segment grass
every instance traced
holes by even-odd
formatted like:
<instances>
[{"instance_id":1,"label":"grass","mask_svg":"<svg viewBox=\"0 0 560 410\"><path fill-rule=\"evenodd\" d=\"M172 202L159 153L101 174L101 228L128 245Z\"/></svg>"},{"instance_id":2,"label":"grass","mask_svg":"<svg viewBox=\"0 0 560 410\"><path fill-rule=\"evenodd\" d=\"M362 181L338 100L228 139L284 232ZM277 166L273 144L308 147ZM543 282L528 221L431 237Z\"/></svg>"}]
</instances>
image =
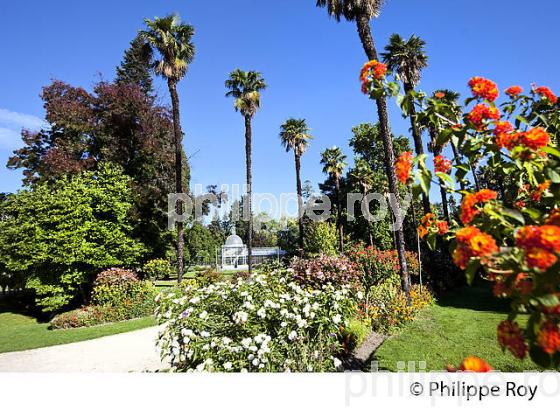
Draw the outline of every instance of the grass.
<instances>
[{"instance_id":1,"label":"grass","mask_svg":"<svg viewBox=\"0 0 560 410\"><path fill-rule=\"evenodd\" d=\"M508 304L493 297L488 286L478 286L460 289L444 296L435 306L423 310L415 321L408 324L396 334L390 337L378 350L373 359L378 361L380 369L395 371L399 370L397 362L413 362L426 361L427 371L444 371L448 363L457 366L466 356L474 355L486 360L494 369L506 372L519 372L527 370L536 370L540 369L529 360L520 361L507 352L503 353L497 344L496 335L497 324L507 317ZM519 318L520 325L524 325L526 318Z\"/></svg>"},{"instance_id":2,"label":"grass","mask_svg":"<svg viewBox=\"0 0 560 410\"><path fill-rule=\"evenodd\" d=\"M156 325L155 318L149 317L136 319L115 323L86 328L82 328L63 330L48 330L49 324L38 322L35 318L18 313L5 312L7 313L0 313L0 353L11 352L76 342L93 339L105 336L137 330Z\"/></svg>"}]
</instances>

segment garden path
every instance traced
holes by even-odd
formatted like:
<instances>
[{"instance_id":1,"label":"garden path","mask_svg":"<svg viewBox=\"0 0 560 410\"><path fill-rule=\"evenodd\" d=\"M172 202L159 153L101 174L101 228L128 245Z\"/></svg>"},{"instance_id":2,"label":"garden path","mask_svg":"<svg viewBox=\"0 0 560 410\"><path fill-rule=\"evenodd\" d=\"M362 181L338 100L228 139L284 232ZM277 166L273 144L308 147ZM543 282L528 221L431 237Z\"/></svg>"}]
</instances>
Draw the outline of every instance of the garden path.
<instances>
[{"instance_id":1,"label":"garden path","mask_svg":"<svg viewBox=\"0 0 560 410\"><path fill-rule=\"evenodd\" d=\"M155 342L159 331L157 326L144 329L81 342L23 351L0 354L0 372L113 372L117 373L132 372L157 371L168 367L160 358Z\"/></svg>"}]
</instances>

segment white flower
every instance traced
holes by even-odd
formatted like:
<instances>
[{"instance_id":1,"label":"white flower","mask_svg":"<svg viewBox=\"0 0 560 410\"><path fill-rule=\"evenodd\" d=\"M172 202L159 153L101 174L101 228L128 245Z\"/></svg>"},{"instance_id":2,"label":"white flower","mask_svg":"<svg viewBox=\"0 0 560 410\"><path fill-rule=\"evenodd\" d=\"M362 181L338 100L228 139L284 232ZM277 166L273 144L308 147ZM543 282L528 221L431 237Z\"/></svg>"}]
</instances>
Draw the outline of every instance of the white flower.
<instances>
[{"instance_id":1,"label":"white flower","mask_svg":"<svg viewBox=\"0 0 560 410\"><path fill-rule=\"evenodd\" d=\"M266 316L266 312L264 308L260 308L257 312L257 316L259 316L259 317L264 319Z\"/></svg>"},{"instance_id":2,"label":"white flower","mask_svg":"<svg viewBox=\"0 0 560 410\"><path fill-rule=\"evenodd\" d=\"M360 291L358 291L357 293L357 297L360 301L363 297L363 293Z\"/></svg>"},{"instance_id":3,"label":"white flower","mask_svg":"<svg viewBox=\"0 0 560 410\"><path fill-rule=\"evenodd\" d=\"M260 362L258 358L255 358L252 362L252 363L254 366L258 366Z\"/></svg>"},{"instance_id":4,"label":"white flower","mask_svg":"<svg viewBox=\"0 0 560 410\"><path fill-rule=\"evenodd\" d=\"M230 370L232 367L232 363L230 362L226 362L227 363L224 363L223 367L225 368L223 369Z\"/></svg>"},{"instance_id":5,"label":"white flower","mask_svg":"<svg viewBox=\"0 0 560 410\"><path fill-rule=\"evenodd\" d=\"M338 314L333 317L333 321L335 324L339 324L341 322L342 318L340 314Z\"/></svg>"},{"instance_id":6,"label":"white flower","mask_svg":"<svg viewBox=\"0 0 560 410\"><path fill-rule=\"evenodd\" d=\"M234 322L238 324L242 324L246 322L248 318L248 316L247 312L241 311L234 313L233 318Z\"/></svg>"},{"instance_id":7,"label":"white flower","mask_svg":"<svg viewBox=\"0 0 560 410\"><path fill-rule=\"evenodd\" d=\"M204 311L200 313L199 316L200 319L204 319L208 316L208 312L206 311Z\"/></svg>"},{"instance_id":8,"label":"white flower","mask_svg":"<svg viewBox=\"0 0 560 410\"><path fill-rule=\"evenodd\" d=\"M297 333L296 331L292 331L288 336L289 340L293 340L297 338Z\"/></svg>"},{"instance_id":9,"label":"white flower","mask_svg":"<svg viewBox=\"0 0 560 410\"><path fill-rule=\"evenodd\" d=\"M252 339L250 338L246 338L242 340L241 343L244 348L248 348L250 345L252 341Z\"/></svg>"},{"instance_id":10,"label":"white flower","mask_svg":"<svg viewBox=\"0 0 560 410\"><path fill-rule=\"evenodd\" d=\"M285 322L281 322L281 327L286 327L287 325L287 323Z\"/></svg>"},{"instance_id":11,"label":"white flower","mask_svg":"<svg viewBox=\"0 0 560 410\"><path fill-rule=\"evenodd\" d=\"M227 337L223 337L222 339L222 343L225 345L228 345L231 341L231 339Z\"/></svg>"},{"instance_id":12,"label":"white flower","mask_svg":"<svg viewBox=\"0 0 560 410\"><path fill-rule=\"evenodd\" d=\"M195 298L191 298L189 301L190 304L196 304L200 302L200 298L198 297L193 297Z\"/></svg>"},{"instance_id":13,"label":"white flower","mask_svg":"<svg viewBox=\"0 0 560 410\"><path fill-rule=\"evenodd\" d=\"M342 364L342 363L338 358L334 357L333 358L333 362L336 369L338 369Z\"/></svg>"},{"instance_id":14,"label":"white flower","mask_svg":"<svg viewBox=\"0 0 560 410\"><path fill-rule=\"evenodd\" d=\"M248 373L248 370L244 368L243 367L240 371L240 373Z\"/></svg>"}]
</instances>

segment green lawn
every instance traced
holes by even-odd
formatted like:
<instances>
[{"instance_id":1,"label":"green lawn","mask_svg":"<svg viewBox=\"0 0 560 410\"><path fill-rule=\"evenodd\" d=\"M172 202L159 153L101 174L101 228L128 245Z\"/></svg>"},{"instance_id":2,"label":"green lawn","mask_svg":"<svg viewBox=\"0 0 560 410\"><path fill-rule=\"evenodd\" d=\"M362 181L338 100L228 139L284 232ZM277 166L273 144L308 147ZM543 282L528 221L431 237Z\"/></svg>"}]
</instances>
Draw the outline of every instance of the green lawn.
<instances>
[{"instance_id":1,"label":"green lawn","mask_svg":"<svg viewBox=\"0 0 560 410\"><path fill-rule=\"evenodd\" d=\"M380 369L398 371L398 362L414 362L425 361L428 371L445 370L448 364L457 365L467 356L476 355L487 361L497 370L509 372L518 372L526 370L539 370L530 360L519 361L508 353L503 353L496 342L496 326L507 317L507 304L494 298L488 286L477 286L470 288L464 288L451 293L442 298L436 306L428 308L421 312L416 321L410 323L386 341L376 352L374 359L378 361ZM524 321L521 317L520 324Z\"/></svg>"},{"instance_id":2,"label":"green lawn","mask_svg":"<svg viewBox=\"0 0 560 410\"><path fill-rule=\"evenodd\" d=\"M49 323L40 323L34 318L18 313L0 313L0 353L24 350L82 341L101 337L140 329L156 325L155 319L151 317L137 319L111 324L103 325L87 328L83 328L63 330L48 330Z\"/></svg>"}]
</instances>

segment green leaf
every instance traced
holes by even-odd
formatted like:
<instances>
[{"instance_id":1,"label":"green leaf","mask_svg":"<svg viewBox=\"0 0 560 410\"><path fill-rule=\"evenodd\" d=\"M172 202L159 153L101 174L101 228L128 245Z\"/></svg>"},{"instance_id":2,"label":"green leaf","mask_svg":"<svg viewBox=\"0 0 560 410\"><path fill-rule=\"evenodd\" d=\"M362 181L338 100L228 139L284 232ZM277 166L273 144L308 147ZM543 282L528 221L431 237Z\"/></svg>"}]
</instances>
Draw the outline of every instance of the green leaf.
<instances>
[{"instance_id":1,"label":"green leaf","mask_svg":"<svg viewBox=\"0 0 560 410\"><path fill-rule=\"evenodd\" d=\"M504 215L509 217L519 222L524 225L525 224L525 220L522 214L518 210L506 208L503 208L502 212Z\"/></svg>"},{"instance_id":2,"label":"green leaf","mask_svg":"<svg viewBox=\"0 0 560 410\"><path fill-rule=\"evenodd\" d=\"M437 172L436 175L438 178L447 183L453 188L454 186L454 182L451 176L445 173Z\"/></svg>"},{"instance_id":3,"label":"green leaf","mask_svg":"<svg viewBox=\"0 0 560 410\"><path fill-rule=\"evenodd\" d=\"M479 259L472 259L469 263L467 267L465 272L468 284L472 286L474 279L477 272L480 268L481 264Z\"/></svg>"},{"instance_id":4,"label":"green leaf","mask_svg":"<svg viewBox=\"0 0 560 410\"><path fill-rule=\"evenodd\" d=\"M421 186L423 192L427 195L429 195L429 193L431 186L431 174L429 171L420 172L419 177L420 186Z\"/></svg>"},{"instance_id":5,"label":"green leaf","mask_svg":"<svg viewBox=\"0 0 560 410\"><path fill-rule=\"evenodd\" d=\"M554 170L550 168L546 169L546 170L548 177L551 181L551 182L556 184L559 183L560 183L560 174L559 174Z\"/></svg>"},{"instance_id":6,"label":"green leaf","mask_svg":"<svg viewBox=\"0 0 560 410\"><path fill-rule=\"evenodd\" d=\"M558 158L560 158L560 151L555 148L551 147L545 147L541 149L543 150L542 151L546 153L550 154L557 157Z\"/></svg>"},{"instance_id":7,"label":"green leaf","mask_svg":"<svg viewBox=\"0 0 560 410\"><path fill-rule=\"evenodd\" d=\"M552 294L548 294L548 295L537 297L536 300L541 304L547 307L553 307L557 306L560 302L560 301L556 295Z\"/></svg>"}]
</instances>

